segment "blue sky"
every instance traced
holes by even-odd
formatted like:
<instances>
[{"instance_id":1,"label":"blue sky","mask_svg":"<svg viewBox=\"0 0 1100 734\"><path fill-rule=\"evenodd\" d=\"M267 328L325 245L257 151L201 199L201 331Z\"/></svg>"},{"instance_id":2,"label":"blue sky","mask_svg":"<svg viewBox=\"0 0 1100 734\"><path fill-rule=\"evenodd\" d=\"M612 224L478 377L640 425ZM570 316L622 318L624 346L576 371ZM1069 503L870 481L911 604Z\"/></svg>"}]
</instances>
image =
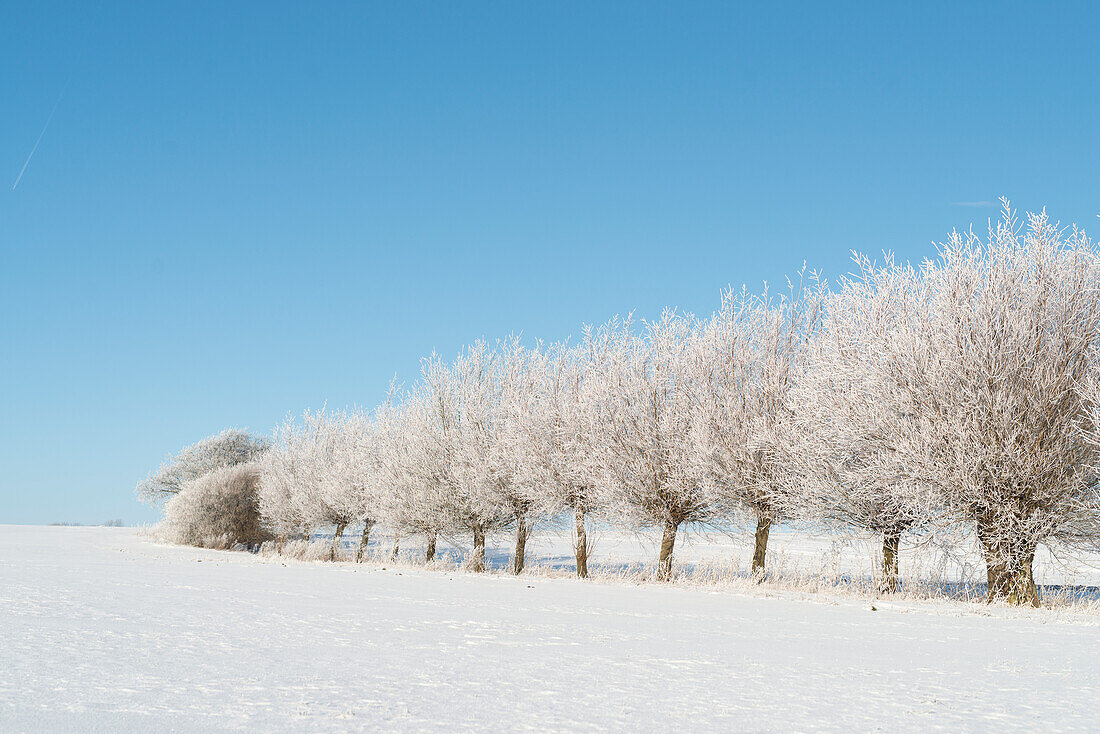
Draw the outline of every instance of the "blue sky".
<instances>
[{"instance_id":1,"label":"blue sky","mask_svg":"<svg viewBox=\"0 0 1100 734\"><path fill-rule=\"evenodd\" d=\"M806 261L832 278L848 271L850 249L920 259L952 229L996 215L985 203L1005 194L1021 209L1047 206L1053 217L1099 231L1100 10L1094 5L825 4L589 3L35 3L7 3L0 17L0 367L0 522L153 520L157 514L134 500L133 485L172 451L228 425L266 431L290 410L379 402L391 378L414 380L421 355L520 330L526 337L559 340L621 311L653 316L665 305L709 313L724 286L780 281ZM56 110L16 189L12 188L56 102Z\"/></svg>"}]
</instances>

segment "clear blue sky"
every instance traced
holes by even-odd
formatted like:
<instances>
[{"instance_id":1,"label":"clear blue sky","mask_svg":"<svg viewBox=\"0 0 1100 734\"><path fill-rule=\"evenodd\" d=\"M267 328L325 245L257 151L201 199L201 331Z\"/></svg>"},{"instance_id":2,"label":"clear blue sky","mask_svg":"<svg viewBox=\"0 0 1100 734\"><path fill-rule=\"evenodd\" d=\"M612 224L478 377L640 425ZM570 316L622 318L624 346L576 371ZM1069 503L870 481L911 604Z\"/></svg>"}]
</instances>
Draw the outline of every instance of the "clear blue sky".
<instances>
[{"instance_id":1,"label":"clear blue sky","mask_svg":"<svg viewBox=\"0 0 1100 734\"><path fill-rule=\"evenodd\" d=\"M0 522L152 520L156 514L135 501L132 486L168 454L227 425L265 431L292 410L379 402L392 375L410 382L433 347L448 356L470 340L521 331L530 338L561 339L621 311L652 315L665 305L709 313L724 286L779 281L806 261L831 277L848 271L850 248L922 258L952 227L984 222L997 210L975 204L1007 195L1022 209L1046 205L1054 217L1096 230L1100 201L1100 10L1094 3L1062 4L1055 10L1030 5L693 3L176 3L8 2L0 16ZM11 190L55 103L55 113L17 187Z\"/></svg>"}]
</instances>

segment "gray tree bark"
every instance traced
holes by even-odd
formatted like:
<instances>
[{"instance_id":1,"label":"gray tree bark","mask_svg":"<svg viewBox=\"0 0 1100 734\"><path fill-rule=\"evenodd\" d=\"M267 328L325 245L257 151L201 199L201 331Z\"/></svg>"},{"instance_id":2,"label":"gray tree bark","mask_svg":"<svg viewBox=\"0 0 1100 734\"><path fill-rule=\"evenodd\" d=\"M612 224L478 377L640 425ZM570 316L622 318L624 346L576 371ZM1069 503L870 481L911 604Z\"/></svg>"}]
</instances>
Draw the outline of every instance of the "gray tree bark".
<instances>
[{"instance_id":1,"label":"gray tree bark","mask_svg":"<svg viewBox=\"0 0 1100 734\"><path fill-rule=\"evenodd\" d=\"M1013 605L1038 607L1040 604L1038 592L1033 576L1034 550L1019 553L1016 557L1000 557L987 558L987 602L1001 600Z\"/></svg>"},{"instance_id":2,"label":"gray tree bark","mask_svg":"<svg viewBox=\"0 0 1100 734\"><path fill-rule=\"evenodd\" d=\"M335 529L333 539L330 548L329 561L335 561L337 548L339 545L347 523L337 523Z\"/></svg>"},{"instance_id":3,"label":"gray tree bark","mask_svg":"<svg viewBox=\"0 0 1100 734\"><path fill-rule=\"evenodd\" d=\"M578 510L575 517L576 525L576 546L575 550L576 558L576 568L577 576L581 578L588 578L588 551L585 524L585 512Z\"/></svg>"},{"instance_id":4,"label":"gray tree bark","mask_svg":"<svg viewBox=\"0 0 1100 734\"><path fill-rule=\"evenodd\" d=\"M473 553L470 565L471 570L477 572L481 572L485 571L485 535L483 530L479 527L474 529L473 533L474 539L474 544Z\"/></svg>"},{"instance_id":5,"label":"gray tree bark","mask_svg":"<svg viewBox=\"0 0 1100 734\"><path fill-rule=\"evenodd\" d=\"M671 577L672 559L678 524L671 521L666 521L663 531L657 567L657 579L660 581L667 581Z\"/></svg>"},{"instance_id":6,"label":"gray tree bark","mask_svg":"<svg viewBox=\"0 0 1100 734\"><path fill-rule=\"evenodd\" d=\"M369 537L373 522L369 521L365 521L359 545L357 549L356 558L356 563L362 563L369 541Z\"/></svg>"},{"instance_id":7,"label":"gray tree bark","mask_svg":"<svg viewBox=\"0 0 1100 734\"><path fill-rule=\"evenodd\" d=\"M1033 565L1036 548L1034 544L1021 542L1014 544L1002 541L994 533L987 531L979 523L978 536L986 561L987 569L987 602L1004 601L1012 605L1039 607L1040 603L1038 592L1033 575Z\"/></svg>"},{"instance_id":8,"label":"gray tree bark","mask_svg":"<svg viewBox=\"0 0 1100 734\"><path fill-rule=\"evenodd\" d=\"M436 554L436 544L437 536L434 532L429 534L427 543L426 556L426 562L429 563L433 562Z\"/></svg>"},{"instance_id":9,"label":"gray tree bark","mask_svg":"<svg viewBox=\"0 0 1100 734\"><path fill-rule=\"evenodd\" d=\"M883 538L883 574L879 586L879 591L883 593L896 593L898 589L899 569L899 554L901 533L896 531L886 531Z\"/></svg>"},{"instance_id":10,"label":"gray tree bark","mask_svg":"<svg viewBox=\"0 0 1100 734\"><path fill-rule=\"evenodd\" d=\"M528 529L525 518L522 514L517 513L516 518L516 535L514 556L513 573L517 575L521 574L524 568L525 562L525 548L528 536Z\"/></svg>"},{"instance_id":11,"label":"gray tree bark","mask_svg":"<svg viewBox=\"0 0 1100 734\"><path fill-rule=\"evenodd\" d=\"M768 539L770 533L771 519L764 517L759 517L754 542L754 550L752 562L752 575L759 579L763 578L764 572Z\"/></svg>"}]
</instances>

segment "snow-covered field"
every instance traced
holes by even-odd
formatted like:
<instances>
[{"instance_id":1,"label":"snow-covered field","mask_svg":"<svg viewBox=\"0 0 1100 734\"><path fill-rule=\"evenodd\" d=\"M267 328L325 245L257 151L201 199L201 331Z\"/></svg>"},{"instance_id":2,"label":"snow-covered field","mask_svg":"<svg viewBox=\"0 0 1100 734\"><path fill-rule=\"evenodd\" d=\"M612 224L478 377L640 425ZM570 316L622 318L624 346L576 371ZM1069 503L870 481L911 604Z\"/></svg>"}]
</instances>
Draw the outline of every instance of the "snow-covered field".
<instances>
[{"instance_id":1,"label":"snow-covered field","mask_svg":"<svg viewBox=\"0 0 1100 734\"><path fill-rule=\"evenodd\" d=\"M872 602L856 596L576 581L537 570L530 577L425 570L406 563L330 564L160 545L130 529L0 526L0 731L472 731L497 730L573 731L914 731L1100 731L1100 627L1090 615L1068 617L1049 610L1019 611L949 602ZM629 537L603 538L599 551L613 557L648 557L651 548ZM715 545L702 538L676 548L683 560L715 557ZM564 540L543 540L533 553L549 560L567 555Z\"/></svg>"}]
</instances>

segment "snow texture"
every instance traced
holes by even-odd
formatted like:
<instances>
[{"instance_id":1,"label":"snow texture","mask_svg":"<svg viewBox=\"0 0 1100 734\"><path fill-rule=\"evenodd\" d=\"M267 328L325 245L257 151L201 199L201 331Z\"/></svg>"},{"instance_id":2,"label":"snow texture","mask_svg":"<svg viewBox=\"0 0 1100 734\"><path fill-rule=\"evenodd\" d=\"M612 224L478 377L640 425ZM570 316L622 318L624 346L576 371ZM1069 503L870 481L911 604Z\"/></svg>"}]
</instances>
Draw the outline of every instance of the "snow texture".
<instances>
[{"instance_id":1,"label":"snow texture","mask_svg":"<svg viewBox=\"0 0 1100 734\"><path fill-rule=\"evenodd\" d=\"M1100 626L1059 622L1039 611L982 615L917 603L878 604L862 599L745 595L704 589L583 582L574 579L435 571L402 565L300 562L243 553L159 545L130 529L0 526L0 731L682 731L1095 731L1100 724Z\"/></svg>"}]
</instances>

